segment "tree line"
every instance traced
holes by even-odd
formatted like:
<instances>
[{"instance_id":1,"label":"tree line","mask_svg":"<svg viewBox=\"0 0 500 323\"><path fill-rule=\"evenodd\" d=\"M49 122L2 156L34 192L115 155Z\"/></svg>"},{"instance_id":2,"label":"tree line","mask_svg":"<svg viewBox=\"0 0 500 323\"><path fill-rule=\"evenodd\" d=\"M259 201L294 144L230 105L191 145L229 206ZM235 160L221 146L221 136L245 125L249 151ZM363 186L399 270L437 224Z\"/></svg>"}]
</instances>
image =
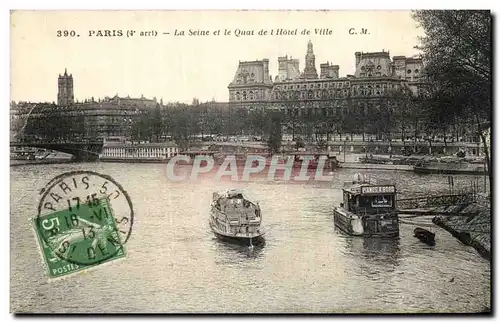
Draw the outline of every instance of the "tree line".
<instances>
[{"instance_id":1,"label":"tree line","mask_svg":"<svg viewBox=\"0 0 500 323\"><path fill-rule=\"evenodd\" d=\"M260 138L265 141L271 134L269 124L273 119L273 125L282 129L283 133L290 135L293 142L297 139L308 141L350 140L354 135L361 136L363 141L374 140L391 141L395 139L424 137L431 141L438 136L455 141L468 134L468 128L464 126L465 118L459 117L439 123L430 111L435 102L422 94L414 94L408 87L396 91L390 92L386 96L367 100L347 98L339 104L334 101L321 101L318 108L313 108L303 101L286 101L256 105L249 109L225 104L205 103L195 105L179 104L166 107L159 106L143 112L133 125L132 138L140 140L155 140L155 138L169 137L177 141L189 141L215 135L228 138L232 136L241 135ZM280 126L276 125L279 120Z\"/></svg>"}]
</instances>

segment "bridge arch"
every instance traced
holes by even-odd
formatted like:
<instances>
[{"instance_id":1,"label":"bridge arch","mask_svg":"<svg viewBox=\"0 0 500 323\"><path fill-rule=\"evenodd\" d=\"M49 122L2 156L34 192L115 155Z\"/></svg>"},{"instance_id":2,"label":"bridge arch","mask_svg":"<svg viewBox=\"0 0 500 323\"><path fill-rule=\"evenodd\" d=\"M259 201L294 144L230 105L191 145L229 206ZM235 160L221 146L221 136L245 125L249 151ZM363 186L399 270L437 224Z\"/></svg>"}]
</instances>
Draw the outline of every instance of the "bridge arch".
<instances>
[{"instance_id":1,"label":"bridge arch","mask_svg":"<svg viewBox=\"0 0 500 323\"><path fill-rule=\"evenodd\" d=\"M11 142L11 147L27 147L40 148L57 151L73 155L76 161L94 161L98 159L103 149L103 144L102 140L97 142L68 142L62 143L40 142Z\"/></svg>"}]
</instances>

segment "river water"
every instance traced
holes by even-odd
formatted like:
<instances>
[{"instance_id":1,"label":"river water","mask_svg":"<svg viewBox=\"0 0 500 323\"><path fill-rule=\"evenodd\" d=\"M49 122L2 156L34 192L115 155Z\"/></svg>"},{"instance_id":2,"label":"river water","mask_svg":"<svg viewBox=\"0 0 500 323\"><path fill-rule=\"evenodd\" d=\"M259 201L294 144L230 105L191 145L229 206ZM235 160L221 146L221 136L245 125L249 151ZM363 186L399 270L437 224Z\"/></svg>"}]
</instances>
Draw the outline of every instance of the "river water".
<instances>
[{"instance_id":1,"label":"river water","mask_svg":"<svg viewBox=\"0 0 500 323\"><path fill-rule=\"evenodd\" d=\"M465 246L439 227L430 229L436 232L436 247L429 247L413 237L414 225L401 224L399 240L372 239L346 236L334 227L332 209L342 198L341 183L352 179L355 170L336 170L331 182L299 182L267 181L265 177L254 179L250 182L217 181L211 175L197 181L171 182L166 176L165 165L144 164L87 163L83 164L34 165L11 167L11 312L75 313L128 312L148 313L153 312L259 312L264 313L337 312L476 312L490 306L490 263L479 256L473 248ZM49 282L30 221L35 215L40 196L39 191L55 176L71 170L92 170L112 176L129 193L136 211L132 234L126 246L128 257L61 279ZM265 244L252 250L218 241L208 228L208 211L212 192L232 187L241 188L261 204L263 215L263 225L267 231ZM426 189L438 190L447 189L447 176L422 176L407 172L375 171L370 173L373 180L394 181L399 190L410 196ZM467 184L475 177L455 175L455 185Z\"/></svg>"}]
</instances>

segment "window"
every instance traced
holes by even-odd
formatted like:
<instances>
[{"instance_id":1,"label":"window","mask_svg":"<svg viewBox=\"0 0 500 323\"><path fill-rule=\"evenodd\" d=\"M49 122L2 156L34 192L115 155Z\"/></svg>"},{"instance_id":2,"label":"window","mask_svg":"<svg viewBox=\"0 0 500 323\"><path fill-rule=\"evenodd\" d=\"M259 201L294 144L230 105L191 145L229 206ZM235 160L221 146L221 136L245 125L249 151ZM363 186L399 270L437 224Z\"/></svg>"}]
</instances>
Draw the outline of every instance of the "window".
<instances>
[{"instance_id":1,"label":"window","mask_svg":"<svg viewBox=\"0 0 500 323\"><path fill-rule=\"evenodd\" d=\"M417 69L415 69L414 73L417 74L419 73L419 70Z\"/></svg>"},{"instance_id":2,"label":"window","mask_svg":"<svg viewBox=\"0 0 500 323\"><path fill-rule=\"evenodd\" d=\"M361 69L363 72L365 70L365 66L362 66Z\"/></svg>"},{"instance_id":3,"label":"window","mask_svg":"<svg viewBox=\"0 0 500 323\"><path fill-rule=\"evenodd\" d=\"M379 66L378 64L377 69L380 70L381 68L380 64Z\"/></svg>"},{"instance_id":4,"label":"window","mask_svg":"<svg viewBox=\"0 0 500 323\"><path fill-rule=\"evenodd\" d=\"M411 69L408 69L407 72L409 74L411 74Z\"/></svg>"}]
</instances>

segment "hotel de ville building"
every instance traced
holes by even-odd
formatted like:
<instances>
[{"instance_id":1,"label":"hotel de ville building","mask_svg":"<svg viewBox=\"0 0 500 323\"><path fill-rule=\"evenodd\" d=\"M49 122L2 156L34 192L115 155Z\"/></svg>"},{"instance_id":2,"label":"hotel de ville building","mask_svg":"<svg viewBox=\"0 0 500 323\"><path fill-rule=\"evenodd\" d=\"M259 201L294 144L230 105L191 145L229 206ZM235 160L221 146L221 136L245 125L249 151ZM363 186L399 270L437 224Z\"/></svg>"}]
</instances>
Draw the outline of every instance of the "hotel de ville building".
<instances>
[{"instance_id":1,"label":"hotel de ville building","mask_svg":"<svg viewBox=\"0 0 500 323\"><path fill-rule=\"evenodd\" d=\"M233 79L229 85L229 104L233 107L243 107L251 109L260 108L272 108L286 111L295 110L299 115L313 113L327 116L334 115L348 106L369 113L385 98L391 93L405 88L417 95L422 79L422 59L413 57L397 56L390 57L390 53L385 51L364 53L360 52L354 53L355 65L354 75L339 77L339 65L335 65L330 62L321 63L317 71L313 44L309 40L305 57L305 68L301 70L298 59L286 56L278 58L278 75L273 79L269 72L269 59L265 59L253 61L240 61Z\"/></svg>"}]
</instances>

